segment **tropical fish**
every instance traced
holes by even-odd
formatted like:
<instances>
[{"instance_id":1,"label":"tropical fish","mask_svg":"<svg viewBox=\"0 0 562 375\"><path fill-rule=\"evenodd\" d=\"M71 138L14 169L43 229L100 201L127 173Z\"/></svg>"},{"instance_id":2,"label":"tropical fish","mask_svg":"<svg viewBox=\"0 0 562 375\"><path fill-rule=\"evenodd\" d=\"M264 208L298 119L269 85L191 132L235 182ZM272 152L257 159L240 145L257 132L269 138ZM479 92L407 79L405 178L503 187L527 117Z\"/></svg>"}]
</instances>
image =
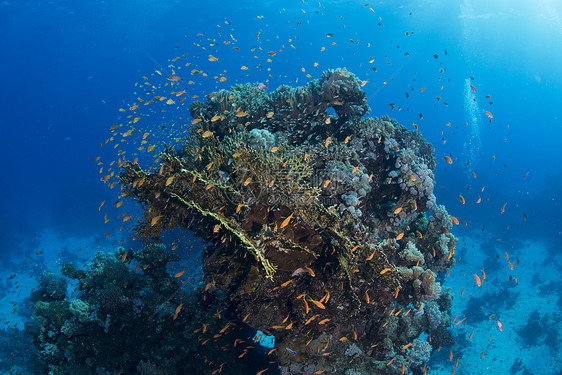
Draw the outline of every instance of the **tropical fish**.
<instances>
[{"instance_id":1,"label":"tropical fish","mask_svg":"<svg viewBox=\"0 0 562 375\"><path fill-rule=\"evenodd\" d=\"M291 275L291 277L299 276L309 272L305 269L301 267L298 267L300 268L295 269Z\"/></svg>"},{"instance_id":2,"label":"tropical fish","mask_svg":"<svg viewBox=\"0 0 562 375\"><path fill-rule=\"evenodd\" d=\"M311 299L308 300L311 302L319 308L321 309L325 309L325 308L324 304L318 301Z\"/></svg>"},{"instance_id":3,"label":"tropical fish","mask_svg":"<svg viewBox=\"0 0 562 375\"><path fill-rule=\"evenodd\" d=\"M315 315L308 319L305 323L305 325L307 325L319 316L320 315L315 314L317 315Z\"/></svg>"},{"instance_id":4,"label":"tropical fish","mask_svg":"<svg viewBox=\"0 0 562 375\"><path fill-rule=\"evenodd\" d=\"M495 319L496 321L496 327L499 331L503 332L504 326L503 322L501 320L497 319Z\"/></svg>"},{"instance_id":5,"label":"tropical fish","mask_svg":"<svg viewBox=\"0 0 562 375\"><path fill-rule=\"evenodd\" d=\"M285 219L283 221L280 226L281 229L287 226L289 223L293 215L292 213L291 215L290 215Z\"/></svg>"},{"instance_id":6,"label":"tropical fish","mask_svg":"<svg viewBox=\"0 0 562 375\"><path fill-rule=\"evenodd\" d=\"M473 274L475 281L478 287L480 287L482 282L480 278L477 274Z\"/></svg>"},{"instance_id":7,"label":"tropical fish","mask_svg":"<svg viewBox=\"0 0 562 375\"><path fill-rule=\"evenodd\" d=\"M293 280L291 279L281 284L280 287L285 287L289 285Z\"/></svg>"},{"instance_id":8,"label":"tropical fish","mask_svg":"<svg viewBox=\"0 0 562 375\"><path fill-rule=\"evenodd\" d=\"M171 75L167 77L167 80L174 82L183 81L183 78L180 77L176 75Z\"/></svg>"},{"instance_id":9,"label":"tropical fish","mask_svg":"<svg viewBox=\"0 0 562 375\"><path fill-rule=\"evenodd\" d=\"M505 212L505 208L507 204L506 202L502 207L500 214L503 214Z\"/></svg>"},{"instance_id":10,"label":"tropical fish","mask_svg":"<svg viewBox=\"0 0 562 375\"><path fill-rule=\"evenodd\" d=\"M174 321L177 317L182 308L183 304L184 303L180 303L180 304L175 310L174 317L173 315L173 319Z\"/></svg>"}]
</instances>

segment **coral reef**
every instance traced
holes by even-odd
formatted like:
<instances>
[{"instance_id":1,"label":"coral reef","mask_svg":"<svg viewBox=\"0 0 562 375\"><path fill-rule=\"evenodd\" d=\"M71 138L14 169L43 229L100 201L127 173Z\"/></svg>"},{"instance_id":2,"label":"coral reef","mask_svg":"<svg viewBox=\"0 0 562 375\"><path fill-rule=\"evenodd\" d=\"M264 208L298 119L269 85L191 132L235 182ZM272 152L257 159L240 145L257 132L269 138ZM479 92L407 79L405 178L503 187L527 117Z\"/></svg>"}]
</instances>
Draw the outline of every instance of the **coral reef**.
<instances>
[{"instance_id":1,"label":"coral reef","mask_svg":"<svg viewBox=\"0 0 562 375\"><path fill-rule=\"evenodd\" d=\"M404 365L406 373L419 373L430 354L420 353L419 334L446 328L448 312L437 301L446 297L435 277L452 267L457 240L449 231L453 224L445 208L435 203L433 173L436 163L431 146L418 131L410 131L389 117L363 118L369 110L359 79L345 69L324 71L320 78L303 87L282 86L270 93L257 89L255 84L238 85L207 96L206 101L192 103L190 110L193 121L180 149L167 148L159 157L158 165L146 170L136 163L124 162L119 178L124 195L139 201L144 213L135 228L138 235L149 243L158 241L161 231L180 226L190 229L211 243L202 254L205 281L226 294L227 309L235 312L235 321L275 336L277 360L281 368L296 374L325 372L398 373ZM119 310L131 303L131 297L104 288Z\"/></svg>"},{"instance_id":2,"label":"coral reef","mask_svg":"<svg viewBox=\"0 0 562 375\"><path fill-rule=\"evenodd\" d=\"M43 300L36 301L32 320L26 324L26 332L31 335L42 365L36 365L35 373L66 374L114 374L123 373L162 374L204 373L211 369L218 369L228 361L232 362L232 355L222 350L224 345L229 345L234 339L230 334L237 330L234 325L225 321L225 316L220 314L220 306L224 305L224 298L219 295L204 296L201 288L184 290L180 281L165 272L166 265L177 258L160 245L151 245L139 251L119 249L113 254L98 252L86 270L78 271L75 266L68 264L62 266L66 273L79 277L76 298L69 302L66 293L58 300L53 300L50 293L37 293ZM228 365L235 374L252 372L243 363L233 362ZM41 286L59 285L50 274L43 274Z\"/></svg>"},{"instance_id":3,"label":"coral reef","mask_svg":"<svg viewBox=\"0 0 562 375\"><path fill-rule=\"evenodd\" d=\"M43 301L48 302L57 301L61 301L65 298L67 291L67 284L65 280L61 277L55 274L51 273L44 273L40 280L39 288L31 294L30 299L32 302Z\"/></svg>"}]
</instances>

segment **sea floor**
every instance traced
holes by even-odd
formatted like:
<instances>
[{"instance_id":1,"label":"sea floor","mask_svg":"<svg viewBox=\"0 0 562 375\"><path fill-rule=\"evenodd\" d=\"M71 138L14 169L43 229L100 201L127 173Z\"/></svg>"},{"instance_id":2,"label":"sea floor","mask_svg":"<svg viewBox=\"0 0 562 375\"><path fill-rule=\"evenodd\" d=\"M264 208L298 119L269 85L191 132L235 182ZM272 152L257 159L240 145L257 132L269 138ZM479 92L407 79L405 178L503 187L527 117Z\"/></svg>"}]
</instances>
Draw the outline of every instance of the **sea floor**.
<instances>
[{"instance_id":1,"label":"sea floor","mask_svg":"<svg viewBox=\"0 0 562 375\"><path fill-rule=\"evenodd\" d=\"M433 365L429 374L451 374L456 361L460 357L455 374L560 374L562 353L559 343L562 332L560 320L561 276L562 263L549 252L549 244L542 242L527 241L514 244L505 244L498 240L483 239L481 234L468 237L461 237L457 249L459 255L455 266L443 286L451 288L454 294L453 309L456 323L466 318L462 323L453 327L457 345L453 349L453 360L449 361L450 351L446 350L444 361ZM486 275L479 288L476 283L474 273L482 279L483 268ZM495 318L503 322L503 331L499 330Z\"/></svg>"},{"instance_id":2,"label":"sea floor","mask_svg":"<svg viewBox=\"0 0 562 375\"><path fill-rule=\"evenodd\" d=\"M72 261L82 264L87 263L97 251L113 251L118 244L117 235L111 236L105 241L101 241L99 236L81 237L65 236L53 230L46 228L38 234L32 243L34 248L26 248L18 255L11 257L9 262L0 266L0 278L3 282L0 292L0 327L5 328L11 327L22 328L24 323L28 318L23 310L30 309L29 302L29 297L32 291L38 287L40 277L45 271L60 274L60 265L67 262Z\"/></svg>"}]
</instances>

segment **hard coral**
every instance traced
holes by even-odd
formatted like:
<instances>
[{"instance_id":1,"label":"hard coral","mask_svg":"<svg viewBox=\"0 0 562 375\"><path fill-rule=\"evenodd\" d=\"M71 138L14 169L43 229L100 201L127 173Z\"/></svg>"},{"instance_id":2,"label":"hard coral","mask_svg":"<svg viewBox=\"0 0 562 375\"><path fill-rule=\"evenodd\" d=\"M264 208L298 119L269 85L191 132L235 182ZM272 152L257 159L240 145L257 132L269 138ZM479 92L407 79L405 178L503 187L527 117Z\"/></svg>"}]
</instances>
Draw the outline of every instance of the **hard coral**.
<instances>
[{"instance_id":1,"label":"hard coral","mask_svg":"<svg viewBox=\"0 0 562 375\"><path fill-rule=\"evenodd\" d=\"M237 328L231 323L224 329L224 316L212 317L226 301L218 293L211 298L202 295L202 290L183 290L180 282L169 274L161 272L175 256L162 254L162 246L150 246L138 251L119 249L113 254L99 252L82 272L69 272L79 277L76 294L78 298L70 302L63 300L51 301L49 295L41 294L46 300L37 300L32 320L26 324L26 330L32 338L43 367L34 373L69 374L111 374L124 373L167 374L204 373L212 367L207 358L213 358L217 363L230 361L228 367L235 373L256 373L245 365L232 361L231 354L221 350L233 341L231 334ZM139 263L146 262L143 272L136 272L122 261L125 253ZM194 335L200 329L203 320L210 331L202 334L204 340L198 341ZM214 333L222 329L220 337L213 337ZM202 346L209 340L213 340L213 345ZM62 299L70 298L65 294ZM73 268L66 266L66 271ZM155 268L153 272L147 270Z\"/></svg>"},{"instance_id":2,"label":"hard coral","mask_svg":"<svg viewBox=\"0 0 562 375\"><path fill-rule=\"evenodd\" d=\"M66 295L67 284L64 278L52 273L45 272L41 277L40 282L39 288L33 292L30 298L32 302L43 301L47 302L56 301L63 301Z\"/></svg>"},{"instance_id":3,"label":"hard coral","mask_svg":"<svg viewBox=\"0 0 562 375\"><path fill-rule=\"evenodd\" d=\"M161 231L179 226L191 229L212 244L203 251L203 265L206 282L227 293L230 308L237 312L237 317L256 330L275 335L279 363L295 374L334 369L352 369L363 364L358 360L351 365L344 355L351 339L358 349L368 354L363 361L388 362L389 352L406 359L403 347L422 332L433 329L427 319L407 315L440 296L440 288L434 277L452 266L456 239L449 233L452 223L444 207L436 205L433 192L435 159L430 146L417 131L410 131L389 117L362 118L369 110L358 78L344 69L325 71L320 78L303 87L282 86L269 94L252 84L240 85L208 96L205 102L194 102L190 107L192 117L199 120L186 134L183 147L160 154L160 165L144 171L138 164L124 162L120 178L124 194L141 202L145 217L136 225L137 233L148 242L158 240ZM330 347L331 356L309 348ZM337 116L328 114L331 107Z\"/></svg>"}]
</instances>

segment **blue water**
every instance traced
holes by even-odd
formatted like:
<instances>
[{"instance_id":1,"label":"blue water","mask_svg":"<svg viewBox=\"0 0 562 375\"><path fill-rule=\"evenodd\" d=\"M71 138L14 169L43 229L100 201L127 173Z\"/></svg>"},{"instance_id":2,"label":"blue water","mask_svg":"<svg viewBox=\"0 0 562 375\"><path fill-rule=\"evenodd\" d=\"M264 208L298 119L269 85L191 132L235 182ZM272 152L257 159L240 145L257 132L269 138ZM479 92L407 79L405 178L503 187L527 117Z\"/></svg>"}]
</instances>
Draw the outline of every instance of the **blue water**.
<instances>
[{"instance_id":1,"label":"blue water","mask_svg":"<svg viewBox=\"0 0 562 375\"><path fill-rule=\"evenodd\" d=\"M88 239L90 251L130 240L115 208L110 208L118 193L102 183L94 157L114 158L114 150L99 145L109 136L109 127L120 122L118 109L131 105L142 90L134 84L158 70L170 75L169 60L187 52L186 62L198 54L214 54L220 61L201 65L214 74L224 74L228 80L218 88L244 82L267 82L271 90L281 84L303 85L326 69L345 67L367 82L365 86L372 116L387 114L410 128L414 122L434 147L438 159L436 199L465 224L455 227L455 234L463 239L460 251L463 257L503 256L505 251L528 257L529 280L517 287L533 289L532 276L547 272L553 285L560 285L562 234L562 172L560 140L562 136L562 4L554 1L379 1L366 5L366 1L183 1L48 1L0 1L0 102L1 112L0 157L2 161L0 212L0 260L2 296L15 288L8 275L33 278L46 269L54 269L58 259L35 254L48 243L55 247L72 237L77 240L61 245L68 259L76 258L81 239ZM188 88L190 94L215 91L215 81L207 78ZM560 334L559 308L548 313L548 319ZM542 291L553 295L553 304L561 302L560 289ZM222 43L235 37L239 52ZM469 242L484 248L471 256ZM264 51L279 51L269 64ZM543 246L545 252L525 252L531 246ZM216 39L216 50L209 46L208 38ZM551 348L553 357L561 356L559 348ZM514 363L506 350L506 367ZM103 213L109 213L110 223L104 224ZM556 373L554 364L542 373ZM451 155L453 164L445 162L444 155ZM206 52L192 43L208 46ZM483 111L493 113L492 122ZM100 202L107 201L100 214ZM486 355L481 361L495 361ZM512 373L523 372L512 366ZM252 46L264 49L252 52ZM2 320L2 328L11 321Z\"/></svg>"}]
</instances>

